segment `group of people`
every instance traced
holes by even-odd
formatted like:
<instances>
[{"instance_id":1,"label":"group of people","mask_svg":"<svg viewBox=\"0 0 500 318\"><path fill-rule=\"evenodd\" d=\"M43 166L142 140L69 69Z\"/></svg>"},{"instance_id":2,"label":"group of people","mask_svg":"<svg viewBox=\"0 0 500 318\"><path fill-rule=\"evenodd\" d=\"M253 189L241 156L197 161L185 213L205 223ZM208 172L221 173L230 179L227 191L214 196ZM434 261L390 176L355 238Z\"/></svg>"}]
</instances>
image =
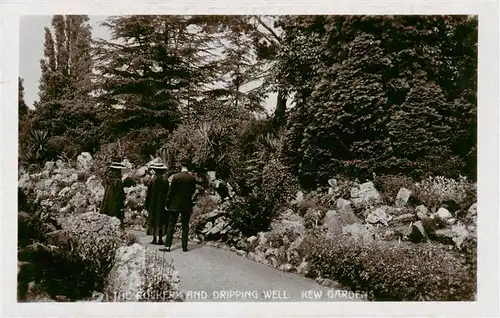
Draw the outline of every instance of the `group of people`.
<instances>
[{"instance_id":1,"label":"group of people","mask_svg":"<svg viewBox=\"0 0 500 318\"><path fill-rule=\"evenodd\" d=\"M188 243L189 223L193 208L193 199L196 189L196 180L192 174L188 171L189 162L185 160L181 162L181 171L174 174L168 179L165 174L169 169L162 163L155 163L148 167L154 172L154 176L148 185L144 207L148 212L148 223L153 235L152 244L165 245L164 251L170 251L172 243L175 227L180 214L182 227L182 249L184 252L188 251ZM124 223L124 212L125 194L121 176L121 170L125 168L124 164L115 160L109 167L109 172L107 176L105 192L103 200L99 212L119 218L123 229ZM164 231L166 236L163 242Z\"/></svg>"}]
</instances>

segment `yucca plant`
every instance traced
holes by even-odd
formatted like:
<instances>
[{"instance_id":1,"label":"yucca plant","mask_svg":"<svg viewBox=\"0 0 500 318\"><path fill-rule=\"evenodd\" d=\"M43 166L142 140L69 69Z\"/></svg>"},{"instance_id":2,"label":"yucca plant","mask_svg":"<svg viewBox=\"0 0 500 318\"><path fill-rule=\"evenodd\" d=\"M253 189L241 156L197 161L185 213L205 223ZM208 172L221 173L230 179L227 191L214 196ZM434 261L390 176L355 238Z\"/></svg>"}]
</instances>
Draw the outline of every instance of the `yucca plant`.
<instances>
[{"instance_id":1,"label":"yucca plant","mask_svg":"<svg viewBox=\"0 0 500 318\"><path fill-rule=\"evenodd\" d=\"M30 154L33 158L37 160L41 160L45 159L48 153L48 141L49 139L48 132L43 130L31 130L30 134L31 144L30 149L29 147Z\"/></svg>"}]
</instances>

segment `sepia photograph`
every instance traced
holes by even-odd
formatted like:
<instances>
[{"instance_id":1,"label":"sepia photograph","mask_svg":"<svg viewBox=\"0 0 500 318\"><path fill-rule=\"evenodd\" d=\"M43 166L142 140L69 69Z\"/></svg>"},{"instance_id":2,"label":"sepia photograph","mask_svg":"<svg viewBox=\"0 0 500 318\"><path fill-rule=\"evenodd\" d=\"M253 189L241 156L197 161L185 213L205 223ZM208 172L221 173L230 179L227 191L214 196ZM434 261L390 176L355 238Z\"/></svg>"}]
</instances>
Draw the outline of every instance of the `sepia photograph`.
<instances>
[{"instance_id":1,"label":"sepia photograph","mask_svg":"<svg viewBox=\"0 0 500 318\"><path fill-rule=\"evenodd\" d=\"M17 303L53 304L60 303L257 303L297 303L456 302L478 302L479 203L478 153L479 14L182 14L136 14L111 15L70 13L19 16L17 158ZM492 208L498 213L498 197Z\"/></svg>"}]
</instances>

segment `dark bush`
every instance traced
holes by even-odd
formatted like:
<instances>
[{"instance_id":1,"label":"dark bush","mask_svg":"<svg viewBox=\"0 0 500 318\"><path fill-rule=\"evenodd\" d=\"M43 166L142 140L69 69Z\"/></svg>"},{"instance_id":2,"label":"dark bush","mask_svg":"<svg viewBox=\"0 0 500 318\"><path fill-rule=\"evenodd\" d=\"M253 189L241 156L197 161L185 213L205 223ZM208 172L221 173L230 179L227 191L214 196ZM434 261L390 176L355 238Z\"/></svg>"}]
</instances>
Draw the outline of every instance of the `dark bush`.
<instances>
[{"instance_id":1,"label":"dark bush","mask_svg":"<svg viewBox=\"0 0 500 318\"><path fill-rule=\"evenodd\" d=\"M413 187L413 180L409 177L401 175L384 175L380 176L376 176L373 181L375 187L380 193L384 201L390 204L394 203L397 195L400 189L404 187L410 191Z\"/></svg>"},{"instance_id":2,"label":"dark bush","mask_svg":"<svg viewBox=\"0 0 500 318\"><path fill-rule=\"evenodd\" d=\"M306 251L306 257L310 263L312 271L318 276L335 280L356 291L366 292L371 299L378 300L401 301L443 301L474 300L476 291L476 278L462 258L442 246L427 244L401 244L390 242L378 242L373 244L361 245L345 238L326 238L321 235L306 238L301 247L301 251Z\"/></svg>"}]
</instances>

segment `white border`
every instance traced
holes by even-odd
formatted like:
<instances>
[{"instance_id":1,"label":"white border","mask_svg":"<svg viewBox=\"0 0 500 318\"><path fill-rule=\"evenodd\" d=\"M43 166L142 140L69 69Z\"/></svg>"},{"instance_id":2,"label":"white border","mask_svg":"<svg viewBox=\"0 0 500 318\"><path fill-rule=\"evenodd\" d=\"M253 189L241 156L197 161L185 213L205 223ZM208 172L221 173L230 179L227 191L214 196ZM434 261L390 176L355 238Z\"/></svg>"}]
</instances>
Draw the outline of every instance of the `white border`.
<instances>
[{"instance_id":1,"label":"white border","mask_svg":"<svg viewBox=\"0 0 500 318\"><path fill-rule=\"evenodd\" d=\"M2 190L2 316L128 316L132 317L155 316L212 316L216 317L237 316L254 316L258 317L283 316L457 316L465 317L499 316L498 267L498 213L498 171L499 163L498 112L499 108L498 47L498 1L476 2L471 1L441 2L421 1L417 2L375 1L371 2L297 1L205 1L134 2L124 1L5 1L0 4L2 9L0 74L2 102L2 138L1 142ZM16 221L17 147L17 82L19 59L19 16L27 14L36 15L50 15L57 14L117 15L126 14L337 14L479 14L479 38L478 99L479 103L478 118L478 173L479 211L478 230L479 236L478 301L467 303L440 303L436 302L416 303L386 303L382 302L360 303L258 303L177 303L161 304L141 303L87 304L81 303L55 304L45 303L17 304L16 299Z\"/></svg>"}]
</instances>

